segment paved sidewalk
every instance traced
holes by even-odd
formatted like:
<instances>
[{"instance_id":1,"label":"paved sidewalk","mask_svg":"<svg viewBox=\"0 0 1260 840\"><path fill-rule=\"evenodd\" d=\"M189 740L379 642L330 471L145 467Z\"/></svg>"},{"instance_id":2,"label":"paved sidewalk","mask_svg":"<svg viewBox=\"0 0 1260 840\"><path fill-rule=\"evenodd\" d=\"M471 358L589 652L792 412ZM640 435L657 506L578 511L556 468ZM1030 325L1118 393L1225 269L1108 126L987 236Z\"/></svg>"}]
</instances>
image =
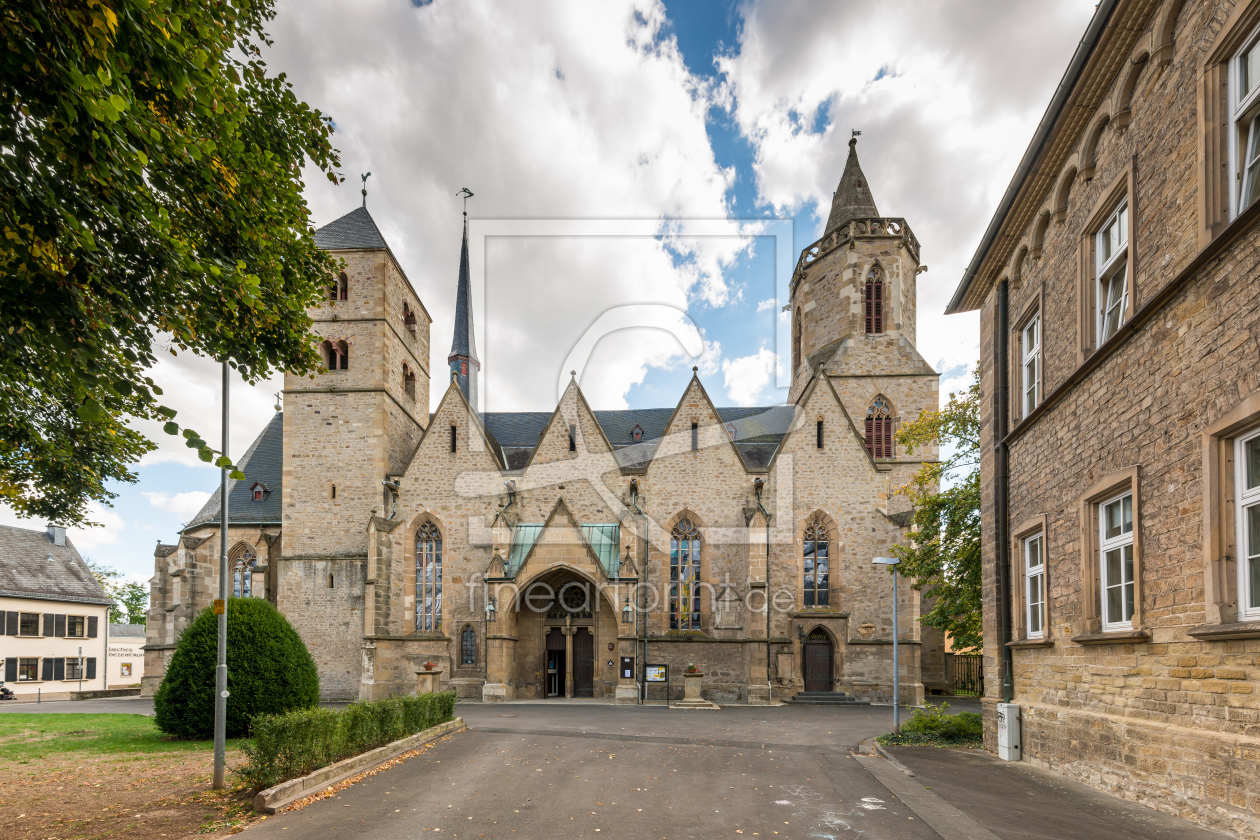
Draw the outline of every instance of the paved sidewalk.
<instances>
[{"instance_id":1,"label":"paved sidewalk","mask_svg":"<svg viewBox=\"0 0 1260 840\"><path fill-rule=\"evenodd\" d=\"M936 830L945 838L1020 840L1220 840L1231 836L1210 831L1190 822L1111 795L1023 762L1003 762L983 752L916 747L893 747L887 751L915 775L907 776L882 759L863 760L864 765L881 762L872 772L878 779L892 772L886 785L931 825L935 816L943 822Z\"/></svg>"}]
</instances>

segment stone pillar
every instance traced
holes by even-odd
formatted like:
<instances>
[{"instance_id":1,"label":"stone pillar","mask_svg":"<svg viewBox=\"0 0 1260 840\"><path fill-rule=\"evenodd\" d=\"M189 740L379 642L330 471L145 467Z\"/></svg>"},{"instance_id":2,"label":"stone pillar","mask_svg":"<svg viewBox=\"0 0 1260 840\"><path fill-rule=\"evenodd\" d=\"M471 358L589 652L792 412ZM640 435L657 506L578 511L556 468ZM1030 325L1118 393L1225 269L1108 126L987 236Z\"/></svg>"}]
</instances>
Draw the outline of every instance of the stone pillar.
<instances>
[{"instance_id":1,"label":"stone pillar","mask_svg":"<svg viewBox=\"0 0 1260 840\"><path fill-rule=\"evenodd\" d=\"M503 634L492 634L487 637L488 654L486 666L487 672L487 680L483 687L482 696L483 702L504 702L514 700L514 689L511 683L511 666L515 659L515 651L516 637Z\"/></svg>"},{"instance_id":2,"label":"stone pillar","mask_svg":"<svg viewBox=\"0 0 1260 840\"><path fill-rule=\"evenodd\" d=\"M562 630L565 636L566 652L565 681L564 696L567 698L573 698L573 635L577 629L570 626L565 626Z\"/></svg>"},{"instance_id":3,"label":"stone pillar","mask_svg":"<svg viewBox=\"0 0 1260 840\"><path fill-rule=\"evenodd\" d=\"M691 673L684 672L684 701L694 701L702 699L701 694L701 689L703 673L699 672Z\"/></svg>"},{"instance_id":4,"label":"stone pillar","mask_svg":"<svg viewBox=\"0 0 1260 840\"><path fill-rule=\"evenodd\" d=\"M417 677L417 694L422 695L428 693L438 693L440 686L440 677L442 673L442 669L436 666L431 670L425 669L422 665L417 667L416 671Z\"/></svg>"}]
</instances>

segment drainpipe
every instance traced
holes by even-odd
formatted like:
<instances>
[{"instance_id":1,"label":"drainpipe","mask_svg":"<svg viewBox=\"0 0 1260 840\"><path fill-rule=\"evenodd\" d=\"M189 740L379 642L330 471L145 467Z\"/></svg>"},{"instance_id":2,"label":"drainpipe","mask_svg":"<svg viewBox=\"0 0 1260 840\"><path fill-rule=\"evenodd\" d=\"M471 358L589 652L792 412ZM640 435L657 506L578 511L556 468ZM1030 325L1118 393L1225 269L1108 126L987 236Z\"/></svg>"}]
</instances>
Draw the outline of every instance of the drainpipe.
<instances>
[{"instance_id":1,"label":"drainpipe","mask_svg":"<svg viewBox=\"0 0 1260 840\"><path fill-rule=\"evenodd\" d=\"M648 584L648 569L649 565L646 550L642 558L643 567L642 572L642 584L636 587L636 607L635 632L637 639L635 648L641 647L639 705L645 704L646 696L647 638L647 629L646 618L643 614L645 607L643 600L645 596L644 590ZM636 531L638 531L645 516L637 501L638 495L638 484L637 479L632 479L630 483L630 491L631 505L640 517L636 522Z\"/></svg>"},{"instance_id":2,"label":"drainpipe","mask_svg":"<svg viewBox=\"0 0 1260 840\"><path fill-rule=\"evenodd\" d=\"M1008 643L1011 639L1011 581L1008 530L1009 488L1008 469L1008 452L1005 438L1008 430L1009 386L1008 336L1009 330L1008 295L1008 280L1002 279L997 286L997 306L994 349L996 386L995 427L995 527L997 574L997 593L1002 692L1003 700L1008 703L1013 700L1013 655Z\"/></svg>"},{"instance_id":3,"label":"drainpipe","mask_svg":"<svg viewBox=\"0 0 1260 840\"><path fill-rule=\"evenodd\" d=\"M770 693L769 701L773 701L773 690L771 680L771 647L770 572L770 515L762 503L761 494L766 480L757 477L754 481L754 489L756 496L758 509L762 512L766 522L766 538L765 542L766 560L766 588L765 592L766 626L766 645L767 659L766 668L768 689Z\"/></svg>"}]
</instances>

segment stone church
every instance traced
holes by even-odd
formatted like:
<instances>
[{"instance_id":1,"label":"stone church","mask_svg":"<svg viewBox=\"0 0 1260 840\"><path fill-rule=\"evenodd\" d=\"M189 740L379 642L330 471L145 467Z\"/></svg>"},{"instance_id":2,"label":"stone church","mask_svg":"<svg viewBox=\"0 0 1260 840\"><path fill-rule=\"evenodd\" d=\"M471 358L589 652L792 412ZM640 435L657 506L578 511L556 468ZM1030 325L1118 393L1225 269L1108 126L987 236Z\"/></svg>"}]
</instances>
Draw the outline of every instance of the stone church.
<instances>
[{"instance_id":1,"label":"stone church","mask_svg":"<svg viewBox=\"0 0 1260 840\"><path fill-rule=\"evenodd\" d=\"M575 378L552 412L481 412L465 219L449 367L435 377L429 368L431 317L364 205L314 232L317 243L344 263L324 302L310 311L327 369L311 377L285 376L284 403L239 461L246 479L230 482L228 543L233 595L269 598L301 632L317 662L325 698L377 698L416 690L416 672L430 665L460 697L493 701L553 697L597 697L625 703L681 697L683 672L695 665L705 699L764 704L807 691L874 700L892 695L892 580L872 559L911 539L909 502L896 492L934 451L906 452L893 438L899 423L938 406L938 375L914 348L919 245L904 219L880 216L852 143L822 238L802 252L790 284L792 375L788 405L717 407L695 372L674 407L594 411ZM146 649L145 690L155 690L180 632L217 593L220 504L217 492L172 544L156 548ZM919 594L904 584L900 588L901 698L913 704L943 684L943 638L919 623ZM430 413L430 382L444 391Z\"/></svg>"}]
</instances>

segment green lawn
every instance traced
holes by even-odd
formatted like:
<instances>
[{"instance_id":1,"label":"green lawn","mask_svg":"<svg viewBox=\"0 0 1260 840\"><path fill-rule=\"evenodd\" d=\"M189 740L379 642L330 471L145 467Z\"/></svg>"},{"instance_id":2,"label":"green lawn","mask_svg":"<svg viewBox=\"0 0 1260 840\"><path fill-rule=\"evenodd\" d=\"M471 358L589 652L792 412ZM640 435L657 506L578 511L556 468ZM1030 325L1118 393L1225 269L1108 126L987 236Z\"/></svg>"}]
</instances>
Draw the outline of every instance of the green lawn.
<instances>
[{"instance_id":1,"label":"green lawn","mask_svg":"<svg viewBox=\"0 0 1260 840\"><path fill-rule=\"evenodd\" d=\"M213 741L177 741L160 732L151 717L135 714L1 714L0 719L0 760L25 760L75 752L92 754L211 751L213 747ZM240 745L240 740L228 740L228 750Z\"/></svg>"}]
</instances>

